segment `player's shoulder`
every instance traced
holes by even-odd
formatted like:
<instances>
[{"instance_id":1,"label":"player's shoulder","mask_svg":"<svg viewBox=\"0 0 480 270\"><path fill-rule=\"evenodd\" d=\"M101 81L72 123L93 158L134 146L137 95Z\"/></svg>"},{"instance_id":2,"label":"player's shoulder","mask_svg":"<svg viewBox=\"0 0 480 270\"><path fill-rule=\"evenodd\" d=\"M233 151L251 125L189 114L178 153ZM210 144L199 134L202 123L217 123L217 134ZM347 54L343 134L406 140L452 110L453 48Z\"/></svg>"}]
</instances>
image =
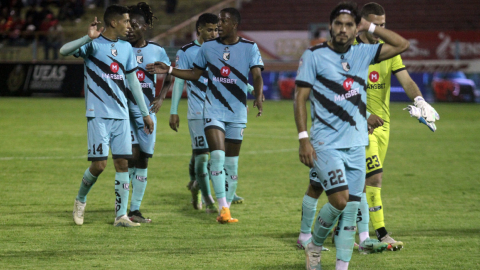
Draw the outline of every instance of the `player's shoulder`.
<instances>
[{"instance_id":1,"label":"player's shoulder","mask_svg":"<svg viewBox=\"0 0 480 270\"><path fill-rule=\"evenodd\" d=\"M184 52L185 52L190 49L192 48L199 47L201 47L194 42L196 41L193 41L189 43L184 45L185 46L182 46L180 50Z\"/></svg>"},{"instance_id":2,"label":"player's shoulder","mask_svg":"<svg viewBox=\"0 0 480 270\"><path fill-rule=\"evenodd\" d=\"M151 46L155 46L159 48L163 49L163 48L160 44L150 41L148 41L148 45Z\"/></svg>"},{"instance_id":3,"label":"player's shoulder","mask_svg":"<svg viewBox=\"0 0 480 270\"><path fill-rule=\"evenodd\" d=\"M313 52L318 51L325 48L328 48L327 42L323 42L323 43L318 44L309 48L308 47L308 51L309 51Z\"/></svg>"},{"instance_id":4,"label":"player's shoulder","mask_svg":"<svg viewBox=\"0 0 480 270\"><path fill-rule=\"evenodd\" d=\"M242 37L239 37L239 41L240 43L244 43L253 45L256 43L253 41L249 40Z\"/></svg>"},{"instance_id":5,"label":"player's shoulder","mask_svg":"<svg viewBox=\"0 0 480 270\"><path fill-rule=\"evenodd\" d=\"M130 42L123 40L120 39L115 42L118 44L118 45L128 47L133 48L133 47Z\"/></svg>"}]
</instances>

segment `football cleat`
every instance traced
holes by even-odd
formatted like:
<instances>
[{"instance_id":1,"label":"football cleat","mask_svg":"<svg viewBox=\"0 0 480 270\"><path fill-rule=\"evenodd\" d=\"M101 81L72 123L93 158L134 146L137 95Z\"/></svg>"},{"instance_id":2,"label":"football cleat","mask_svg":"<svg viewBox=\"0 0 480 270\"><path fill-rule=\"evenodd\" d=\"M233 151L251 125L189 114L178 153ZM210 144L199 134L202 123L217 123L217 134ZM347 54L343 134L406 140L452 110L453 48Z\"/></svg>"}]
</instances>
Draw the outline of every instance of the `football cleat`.
<instances>
[{"instance_id":1,"label":"football cleat","mask_svg":"<svg viewBox=\"0 0 480 270\"><path fill-rule=\"evenodd\" d=\"M232 218L230 212L229 208L225 207L222 207L222 208L219 215L218 215L216 219L217 221L218 222L222 224L230 223L234 223L238 222L238 219L236 219Z\"/></svg>"},{"instance_id":2,"label":"football cleat","mask_svg":"<svg viewBox=\"0 0 480 270\"><path fill-rule=\"evenodd\" d=\"M134 210L136 211L131 211L128 213L128 217L131 221L139 223L151 223L152 221L152 220L148 218L144 218L139 210Z\"/></svg>"},{"instance_id":3,"label":"football cleat","mask_svg":"<svg viewBox=\"0 0 480 270\"><path fill-rule=\"evenodd\" d=\"M142 225L139 223L134 222L129 219L127 215L123 215L121 216L116 218L114 224L115 227L138 227Z\"/></svg>"},{"instance_id":4,"label":"football cleat","mask_svg":"<svg viewBox=\"0 0 480 270\"><path fill-rule=\"evenodd\" d=\"M358 249L361 254L381 253L382 252L387 249L388 245L388 244L381 242L380 241L375 239L368 238L361 242L359 246L358 244Z\"/></svg>"},{"instance_id":5,"label":"football cleat","mask_svg":"<svg viewBox=\"0 0 480 270\"><path fill-rule=\"evenodd\" d=\"M197 181L190 181L187 187L191 192L192 196L192 198L191 202L195 210L199 210L202 209L202 198L200 189Z\"/></svg>"},{"instance_id":6,"label":"football cleat","mask_svg":"<svg viewBox=\"0 0 480 270\"><path fill-rule=\"evenodd\" d=\"M307 244L311 242L312 240L312 238L310 238L307 240L302 242L300 239L297 239L297 248L304 250ZM322 251L329 251L329 249L323 246L322 247Z\"/></svg>"},{"instance_id":7,"label":"football cleat","mask_svg":"<svg viewBox=\"0 0 480 270\"><path fill-rule=\"evenodd\" d=\"M306 261L306 269L309 270L321 270L321 255L322 247L320 246L316 246L311 242L306 245L305 249Z\"/></svg>"},{"instance_id":8,"label":"football cleat","mask_svg":"<svg viewBox=\"0 0 480 270\"><path fill-rule=\"evenodd\" d=\"M73 211L73 218L74 222L78 225L82 225L84 221L84 214L86 203L87 202L83 203L76 199L75 200Z\"/></svg>"},{"instance_id":9,"label":"football cleat","mask_svg":"<svg viewBox=\"0 0 480 270\"><path fill-rule=\"evenodd\" d=\"M207 204L205 208L206 213L210 214L211 213L217 213L218 215L218 207L213 203L211 204Z\"/></svg>"},{"instance_id":10,"label":"football cleat","mask_svg":"<svg viewBox=\"0 0 480 270\"><path fill-rule=\"evenodd\" d=\"M232 201L232 204L242 204L244 202L244 198L240 197L239 197L235 192L234 197Z\"/></svg>"},{"instance_id":11,"label":"football cleat","mask_svg":"<svg viewBox=\"0 0 480 270\"><path fill-rule=\"evenodd\" d=\"M391 236L387 234L387 235L380 239L381 242L388 244L387 249L387 250L394 251L398 251L402 249L404 245L403 242L394 240Z\"/></svg>"}]
</instances>

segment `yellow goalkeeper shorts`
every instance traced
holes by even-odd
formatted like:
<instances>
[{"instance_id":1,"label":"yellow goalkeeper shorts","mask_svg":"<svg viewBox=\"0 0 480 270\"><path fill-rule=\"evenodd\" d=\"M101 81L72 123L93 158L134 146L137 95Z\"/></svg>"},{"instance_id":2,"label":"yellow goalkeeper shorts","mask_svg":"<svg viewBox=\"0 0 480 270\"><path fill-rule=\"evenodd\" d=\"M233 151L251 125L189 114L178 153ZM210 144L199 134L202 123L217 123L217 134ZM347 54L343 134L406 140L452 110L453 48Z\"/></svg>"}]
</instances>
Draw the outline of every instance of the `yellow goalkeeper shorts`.
<instances>
[{"instance_id":1,"label":"yellow goalkeeper shorts","mask_svg":"<svg viewBox=\"0 0 480 270\"><path fill-rule=\"evenodd\" d=\"M389 123L385 122L383 126L375 129L373 134L369 135L369 144L366 148L366 179L376 174L383 172L383 163L384 163L389 141L389 133L390 129L389 127Z\"/></svg>"}]
</instances>

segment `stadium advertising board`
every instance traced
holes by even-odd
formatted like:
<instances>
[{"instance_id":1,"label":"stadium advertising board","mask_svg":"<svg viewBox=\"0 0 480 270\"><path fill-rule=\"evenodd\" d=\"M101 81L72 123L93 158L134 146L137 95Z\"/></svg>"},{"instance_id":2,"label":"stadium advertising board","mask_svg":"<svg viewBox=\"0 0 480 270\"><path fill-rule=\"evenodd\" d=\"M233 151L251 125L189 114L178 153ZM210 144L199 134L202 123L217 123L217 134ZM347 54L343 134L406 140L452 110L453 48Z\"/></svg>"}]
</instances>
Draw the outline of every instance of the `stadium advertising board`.
<instances>
[{"instance_id":1,"label":"stadium advertising board","mask_svg":"<svg viewBox=\"0 0 480 270\"><path fill-rule=\"evenodd\" d=\"M0 64L0 76L5 79L0 82L0 95L5 96L57 96L78 97L82 96L84 80L83 75L83 64L69 62L63 63L39 63L21 62L19 63L4 63Z\"/></svg>"}]
</instances>

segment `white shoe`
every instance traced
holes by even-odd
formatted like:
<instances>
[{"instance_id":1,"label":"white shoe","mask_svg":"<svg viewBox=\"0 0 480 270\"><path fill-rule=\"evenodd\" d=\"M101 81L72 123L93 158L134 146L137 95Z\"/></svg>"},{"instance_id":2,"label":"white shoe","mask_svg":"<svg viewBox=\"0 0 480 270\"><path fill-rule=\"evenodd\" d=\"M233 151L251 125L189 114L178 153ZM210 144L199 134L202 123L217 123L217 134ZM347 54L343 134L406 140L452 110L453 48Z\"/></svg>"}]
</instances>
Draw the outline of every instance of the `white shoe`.
<instances>
[{"instance_id":1,"label":"white shoe","mask_svg":"<svg viewBox=\"0 0 480 270\"><path fill-rule=\"evenodd\" d=\"M76 199L75 200L73 211L73 218L74 222L78 225L82 225L84 221L84 214L86 203L87 202L83 203L81 202Z\"/></svg>"},{"instance_id":2,"label":"white shoe","mask_svg":"<svg viewBox=\"0 0 480 270\"><path fill-rule=\"evenodd\" d=\"M121 216L116 218L114 224L115 227L138 227L142 225L139 223L134 222L129 219L127 215L123 215Z\"/></svg>"},{"instance_id":3,"label":"white shoe","mask_svg":"<svg viewBox=\"0 0 480 270\"><path fill-rule=\"evenodd\" d=\"M314 242L311 242L306 245L305 249L306 261L306 269L309 270L321 270L321 256L322 246L317 246L312 243Z\"/></svg>"}]
</instances>

